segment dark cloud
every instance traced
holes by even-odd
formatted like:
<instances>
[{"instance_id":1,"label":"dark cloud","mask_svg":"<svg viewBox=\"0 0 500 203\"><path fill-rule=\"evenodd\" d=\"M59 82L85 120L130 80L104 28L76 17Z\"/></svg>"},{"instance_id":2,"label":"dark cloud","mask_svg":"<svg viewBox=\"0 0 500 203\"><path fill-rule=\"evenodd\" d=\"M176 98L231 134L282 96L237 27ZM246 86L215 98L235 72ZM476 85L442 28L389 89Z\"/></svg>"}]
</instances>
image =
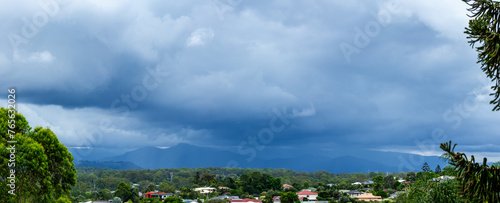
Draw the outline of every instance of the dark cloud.
<instances>
[{"instance_id":1,"label":"dark cloud","mask_svg":"<svg viewBox=\"0 0 500 203\"><path fill-rule=\"evenodd\" d=\"M118 152L145 146L170 146L184 142L198 145L224 147L235 149L242 143L256 137L262 129L269 128L278 111L292 117L265 147L274 153L283 149L311 149L338 150L366 149L418 153L418 144L425 140L437 144L445 139L433 141L432 131L443 128L449 139L470 143L470 149L498 139L495 121L500 115L489 112L487 82L475 62L475 52L467 45L463 29L467 22L466 12L461 2L443 1L435 5L432 1L412 2L390 1L377 2L349 1L281 1L265 2L216 0L211 2L169 1L71 2L60 5L59 11L29 39L14 49L7 37L0 47L1 87L19 87L19 98L26 115L35 125L51 126L66 145L116 148ZM23 37L23 16L32 16L41 9L27 4L12 4L20 13L15 14L5 9L0 10L7 23L1 25L0 35L9 36L13 33ZM348 44L356 49L349 55L342 51L342 44Z\"/></svg>"}]
</instances>

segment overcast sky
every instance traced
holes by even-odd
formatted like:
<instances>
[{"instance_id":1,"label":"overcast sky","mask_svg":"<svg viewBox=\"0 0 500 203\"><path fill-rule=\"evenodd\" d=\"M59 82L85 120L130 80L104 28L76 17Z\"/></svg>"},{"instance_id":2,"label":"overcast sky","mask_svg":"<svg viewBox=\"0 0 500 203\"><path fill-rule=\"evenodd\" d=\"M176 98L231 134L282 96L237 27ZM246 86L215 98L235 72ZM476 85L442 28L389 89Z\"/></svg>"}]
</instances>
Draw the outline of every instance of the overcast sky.
<instances>
[{"instance_id":1,"label":"overcast sky","mask_svg":"<svg viewBox=\"0 0 500 203\"><path fill-rule=\"evenodd\" d=\"M67 147L106 148L121 152L147 146L169 147L180 143L223 148L255 148L311 150L356 150L363 149L431 155L440 155L439 143L451 140L460 144L457 149L500 161L500 149L495 143L500 143L500 112L491 112L489 83L476 63L476 53L469 45L463 31L468 22L466 5L458 0L301 1L295 0L261 1L233 0L191 1L73 0L3 1L0 10L0 37L0 75L5 97L0 100L6 106L7 87L16 87L20 112L26 116L32 126L50 127Z\"/></svg>"}]
</instances>

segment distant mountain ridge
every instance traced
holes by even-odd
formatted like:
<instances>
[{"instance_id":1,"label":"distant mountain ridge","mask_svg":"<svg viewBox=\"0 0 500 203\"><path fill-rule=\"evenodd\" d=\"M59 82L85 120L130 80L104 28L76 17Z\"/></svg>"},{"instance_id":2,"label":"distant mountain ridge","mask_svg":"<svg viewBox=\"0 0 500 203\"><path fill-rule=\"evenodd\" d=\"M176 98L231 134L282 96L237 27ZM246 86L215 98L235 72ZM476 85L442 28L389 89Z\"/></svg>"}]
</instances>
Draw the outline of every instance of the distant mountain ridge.
<instances>
[{"instance_id":1,"label":"distant mountain ridge","mask_svg":"<svg viewBox=\"0 0 500 203\"><path fill-rule=\"evenodd\" d=\"M310 172L320 170L339 173L344 172L350 173L357 172L379 171L386 172L408 171L408 168L401 168L401 157L408 154L386 152L380 153L380 159L385 159L384 164L372 158L366 159L348 155L341 156L333 158L324 157L320 155L302 155L291 158L282 158L264 159L257 156L253 159L249 159L250 155L244 156L234 152L206 147L202 147L186 144L181 144L167 149L162 149L155 147L146 147L135 150L116 156L101 159L100 161L115 161L129 162L146 169L169 168L180 168L185 167L189 168L206 167L228 167L251 168L282 168L291 169L297 171L306 171ZM419 170L424 161L428 162L432 167L440 163L442 168L447 164L443 162L437 157L426 157L415 155L411 155L422 160L422 163L416 163L413 170Z\"/></svg>"},{"instance_id":2,"label":"distant mountain ridge","mask_svg":"<svg viewBox=\"0 0 500 203\"><path fill-rule=\"evenodd\" d=\"M142 168L130 162L126 161L102 161L104 162L96 161L76 161L75 163L74 161L75 167L86 167L101 168L105 168L117 170L126 169L142 169Z\"/></svg>"}]
</instances>

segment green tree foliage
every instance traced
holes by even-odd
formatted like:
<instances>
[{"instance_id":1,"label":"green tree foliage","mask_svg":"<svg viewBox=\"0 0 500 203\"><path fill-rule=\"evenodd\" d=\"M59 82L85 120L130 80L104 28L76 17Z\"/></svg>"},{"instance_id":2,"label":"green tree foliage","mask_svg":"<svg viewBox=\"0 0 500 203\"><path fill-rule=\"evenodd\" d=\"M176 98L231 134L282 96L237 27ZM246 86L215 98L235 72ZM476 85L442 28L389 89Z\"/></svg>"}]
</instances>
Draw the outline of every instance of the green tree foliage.
<instances>
[{"instance_id":1,"label":"green tree foliage","mask_svg":"<svg viewBox=\"0 0 500 203\"><path fill-rule=\"evenodd\" d=\"M456 174L455 167L451 165L450 165L443 167L442 172L441 174L444 175L452 176L456 176Z\"/></svg>"},{"instance_id":2,"label":"green tree foliage","mask_svg":"<svg viewBox=\"0 0 500 203\"><path fill-rule=\"evenodd\" d=\"M143 199L139 202L144 203L162 203L162 201L158 198L145 198L147 199Z\"/></svg>"},{"instance_id":3,"label":"green tree foliage","mask_svg":"<svg viewBox=\"0 0 500 203\"><path fill-rule=\"evenodd\" d=\"M280 197L281 203L291 203L298 202L300 201L297 194L294 192L287 192L283 194Z\"/></svg>"},{"instance_id":4,"label":"green tree foliage","mask_svg":"<svg viewBox=\"0 0 500 203\"><path fill-rule=\"evenodd\" d=\"M210 199L206 201L204 202L206 203L230 203L230 200L226 199Z\"/></svg>"},{"instance_id":5,"label":"green tree foliage","mask_svg":"<svg viewBox=\"0 0 500 203\"><path fill-rule=\"evenodd\" d=\"M178 197L171 196L166 198L162 201L165 203L183 203L182 199Z\"/></svg>"},{"instance_id":6,"label":"green tree foliage","mask_svg":"<svg viewBox=\"0 0 500 203\"><path fill-rule=\"evenodd\" d=\"M281 196L282 194L282 192L280 191L273 190L269 190L263 195L265 195L264 199L261 200L265 203L272 203L273 201L273 197L276 196Z\"/></svg>"},{"instance_id":7,"label":"green tree foliage","mask_svg":"<svg viewBox=\"0 0 500 203\"><path fill-rule=\"evenodd\" d=\"M361 182L379 175L386 175L381 172L357 173L332 173L324 171L308 172L301 172L285 169L261 169L209 167L203 168L180 168L158 169L137 169L115 170L100 168L78 167L77 183L73 188L71 194L75 197L82 194L87 200L93 196L87 196L86 192L95 190L100 191L101 189L116 190L119 183L123 182L128 184L139 183L138 189L144 193L150 182L160 183L157 189L163 192L172 192L176 190L180 191L180 196L185 199L195 199L198 197L204 197L191 189L200 186L193 183L194 177L198 171L200 175L205 173L209 173L215 175L213 187L222 186L232 188L228 191L232 195L243 197L254 194L243 190L246 183L261 184L262 190L254 190L255 194L272 198L290 190L283 190L281 187L283 183L303 183L308 182L310 186L315 187L318 192L325 191L334 194L333 198L338 199L341 195L335 190L346 189L352 190L359 189L357 185L350 184L356 182ZM259 172L262 177L259 181L242 181L246 178L251 178L253 172ZM389 176L405 179L407 172L389 173ZM270 189L262 186L265 182L274 183L274 189ZM175 174L172 183L169 175L171 172ZM219 194L224 194L224 190L218 190ZM265 177L274 177L273 181L268 181L271 179ZM291 191L298 192L294 187ZM252 186L256 189L260 186ZM266 195L261 193L265 191ZM331 186L326 184L334 184Z\"/></svg>"},{"instance_id":8,"label":"green tree foliage","mask_svg":"<svg viewBox=\"0 0 500 203\"><path fill-rule=\"evenodd\" d=\"M197 170L193 178L193 183L198 185L201 184L200 178L201 180L200 172L198 171Z\"/></svg>"},{"instance_id":9,"label":"green tree foliage","mask_svg":"<svg viewBox=\"0 0 500 203\"><path fill-rule=\"evenodd\" d=\"M405 179L408 181L415 181L416 177L416 176L415 172L411 171L412 172L408 172L406 175Z\"/></svg>"},{"instance_id":10,"label":"green tree foliage","mask_svg":"<svg viewBox=\"0 0 500 203\"><path fill-rule=\"evenodd\" d=\"M158 198L153 198L151 201L151 203L162 203L162 201Z\"/></svg>"},{"instance_id":11,"label":"green tree foliage","mask_svg":"<svg viewBox=\"0 0 500 203\"><path fill-rule=\"evenodd\" d=\"M429 166L427 162L425 162L422 167L422 171L425 172L430 172L431 171Z\"/></svg>"},{"instance_id":12,"label":"green tree foliage","mask_svg":"<svg viewBox=\"0 0 500 203\"><path fill-rule=\"evenodd\" d=\"M491 0L462 0L471 7L467 10L471 12L469 24L465 32L468 36L469 42L473 47L476 46L476 50L478 53L478 59L477 63L481 63L481 68L486 75L495 84L490 88L495 92L491 94L495 98L489 103L494 105L493 111L500 111L500 56L498 52L500 45L500 6L499 2Z\"/></svg>"},{"instance_id":13,"label":"green tree foliage","mask_svg":"<svg viewBox=\"0 0 500 203\"><path fill-rule=\"evenodd\" d=\"M463 198L462 200L458 191L459 187L459 185L457 181L452 179L453 180L444 180L437 183L433 182L429 183L432 184L429 190L429 194L431 198L434 202L445 203L449 203L464 202Z\"/></svg>"},{"instance_id":14,"label":"green tree foliage","mask_svg":"<svg viewBox=\"0 0 500 203\"><path fill-rule=\"evenodd\" d=\"M200 193L188 188L184 188L184 187L180 189L181 193L180 194L181 197L185 199L197 199L200 195Z\"/></svg>"},{"instance_id":15,"label":"green tree foliage","mask_svg":"<svg viewBox=\"0 0 500 203\"><path fill-rule=\"evenodd\" d=\"M394 176L390 175L388 175L384 177L384 183L383 187L386 188L394 188L394 183L395 181Z\"/></svg>"},{"instance_id":16,"label":"green tree foliage","mask_svg":"<svg viewBox=\"0 0 500 203\"><path fill-rule=\"evenodd\" d=\"M318 193L318 197L323 198L327 199L325 198L331 198L332 196L332 194L326 191L321 191L319 192Z\"/></svg>"},{"instance_id":17,"label":"green tree foliage","mask_svg":"<svg viewBox=\"0 0 500 203\"><path fill-rule=\"evenodd\" d=\"M240 177L240 185L242 188L243 192L246 192L250 194L259 194L263 191L266 191L271 189L274 190L279 190L281 187L281 179L279 178L275 178L271 176L268 174L264 174L257 171L253 171L255 172L242 174Z\"/></svg>"},{"instance_id":18,"label":"green tree foliage","mask_svg":"<svg viewBox=\"0 0 500 203\"><path fill-rule=\"evenodd\" d=\"M373 178L374 183L375 183L373 188L375 191L379 191L383 189L384 179L385 178L381 175L379 175Z\"/></svg>"},{"instance_id":19,"label":"green tree foliage","mask_svg":"<svg viewBox=\"0 0 500 203\"><path fill-rule=\"evenodd\" d=\"M306 189L310 187L309 183L306 181L303 183L303 187Z\"/></svg>"},{"instance_id":20,"label":"green tree foliage","mask_svg":"<svg viewBox=\"0 0 500 203\"><path fill-rule=\"evenodd\" d=\"M154 183L149 183L149 184L146 189L146 191L149 191L147 192L151 191L155 191L155 187L156 187Z\"/></svg>"},{"instance_id":21,"label":"green tree foliage","mask_svg":"<svg viewBox=\"0 0 500 203\"><path fill-rule=\"evenodd\" d=\"M293 187L294 188L297 190L301 190L302 189L302 185L300 183L296 182L295 182L291 184Z\"/></svg>"},{"instance_id":22,"label":"green tree foliage","mask_svg":"<svg viewBox=\"0 0 500 203\"><path fill-rule=\"evenodd\" d=\"M500 168L493 166L488 166L486 157L483 160L483 164L476 163L474 156L470 155L470 161L464 153L456 152L454 150L457 144L452 145L451 140L447 143L441 143L440 148L445 151L443 157L449 158L449 163L454 166L457 174L457 178L461 184L461 190L463 197L472 202L500 202Z\"/></svg>"},{"instance_id":23,"label":"green tree foliage","mask_svg":"<svg viewBox=\"0 0 500 203\"><path fill-rule=\"evenodd\" d=\"M112 194L111 194L110 190L106 189L101 189L98 194L99 194L99 198L97 199L104 200L108 200L112 198Z\"/></svg>"},{"instance_id":24,"label":"green tree foliage","mask_svg":"<svg viewBox=\"0 0 500 203\"><path fill-rule=\"evenodd\" d=\"M72 187L76 184L76 170L72 162L73 158L64 145L60 143L57 137L51 130L38 127L32 130L28 123L23 115L14 110L0 108L0 164L7 167L0 167L0 199L10 202L53 202L61 197L69 195ZM15 144L15 162L11 163L12 169L15 170L15 197L8 193L7 179L10 175L9 161L10 157L10 149L11 145L7 145L7 140L11 140L8 136L12 130L16 133L14 138ZM9 121L14 119L14 123ZM15 126L15 129L10 128Z\"/></svg>"},{"instance_id":25,"label":"green tree foliage","mask_svg":"<svg viewBox=\"0 0 500 203\"><path fill-rule=\"evenodd\" d=\"M399 203L404 203L408 202L417 203L426 203L431 202L430 196L427 192L426 188L422 184L422 182L421 182L413 184L411 187L406 187L404 191L401 193L397 195L396 202Z\"/></svg>"},{"instance_id":26,"label":"green tree foliage","mask_svg":"<svg viewBox=\"0 0 500 203\"><path fill-rule=\"evenodd\" d=\"M341 196L343 197L340 197L338 202L341 203L349 203L356 202L356 201L346 196Z\"/></svg>"},{"instance_id":27,"label":"green tree foliage","mask_svg":"<svg viewBox=\"0 0 500 203\"><path fill-rule=\"evenodd\" d=\"M112 201L112 203L122 203L123 202L121 198L119 197L114 197Z\"/></svg>"},{"instance_id":28,"label":"green tree foliage","mask_svg":"<svg viewBox=\"0 0 500 203\"><path fill-rule=\"evenodd\" d=\"M427 181L418 181L411 186L405 188L403 192L398 194L396 200L397 203L415 202L416 203L457 203L464 202L464 200L460 198L457 188L459 185L456 180L448 180L446 181L437 182Z\"/></svg>"},{"instance_id":29,"label":"green tree foliage","mask_svg":"<svg viewBox=\"0 0 500 203\"><path fill-rule=\"evenodd\" d=\"M44 129L40 127L36 127L34 130L28 133L28 137L41 144L47 157L48 169L51 176L50 182L51 182L55 197L59 197L64 194L68 194L72 187L76 182L76 170L73 163L73 158L71 154L64 145L59 142L55 134L49 129Z\"/></svg>"},{"instance_id":30,"label":"green tree foliage","mask_svg":"<svg viewBox=\"0 0 500 203\"><path fill-rule=\"evenodd\" d=\"M76 198L77 202L81 202L85 201L85 197L82 195L78 195Z\"/></svg>"},{"instance_id":31,"label":"green tree foliage","mask_svg":"<svg viewBox=\"0 0 500 203\"><path fill-rule=\"evenodd\" d=\"M431 171L432 172L426 172L420 171L422 172L417 172L415 180L419 180L426 181L431 180L431 179L439 177L439 175Z\"/></svg>"},{"instance_id":32,"label":"green tree foliage","mask_svg":"<svg viewBox=\"0 0 500 203\"><path fill-rule=\"evenodd\" d=\"M382 191L379 191L372 195L381 196L382 198L386 198L390 196L389 195L386 191L380 190Z\"/></svg>"},{"instance_id":33,"label":"green tree foliage","mask_svg":"<svg viewBox=\"0 0 500 203\"><path fill-rule=\"evenodd\" d=\"M134 194L133 190L132 190L131 186L123 182L121 182L118 186L114 194L115 197L119 197L122 201L127 201L133 198Z\"/></svg>"},{"instance_id":34,"label":"green tree foliage","mask_svg":"<svg viewBox=\"0 0 500 203\"><path fill-rule=\"evenodd\" d=\"M440 165L437 165L434 172L437 174L441 174L441 169Z\"/></svg>"},{"instance_id":35,"label":"green tree foliage","mask_svg":"<svg viewBox=\"0 0 500 203\"><path fill-rule=\"evenodd\" d=\"M264 198L261 199L263 203L273 203L273 197L269 195L265 195Z\"/></svg>"},{"instance_id":36,"label":"green tree foliage","mask_svg":"<svg viewBox=\"0 0 500 203\"><path fill-rule=\"evenodd\" d=\"M56 203L71 203L71 202L70 198L69 200L67 196L63 196L59 197L56 201Z\"/></svg>"},{"instance_id":37,"label":"green tree foliage","mask_svg":"<svg viewBox=\"0 0 500 203\"><path fill-rule=\"evenodd\" d=\"M213 175L209 173L206 173L202 174L202 175L200 179L202 185L212 185L210 184L215 183L215 175Z\"/></svg>"},{"instance_id":38,"label":"green tree foliage","mask_svg":"<svg viewBox=\"0 0 500 203\"><path fill-rule=\"evenodd\" d=\"M168 181L162 181L164 182L160 183L159 187L159 191L162 192L172 193L175 192L175 187L171 186Z\"/></svg>"}]
</instances>

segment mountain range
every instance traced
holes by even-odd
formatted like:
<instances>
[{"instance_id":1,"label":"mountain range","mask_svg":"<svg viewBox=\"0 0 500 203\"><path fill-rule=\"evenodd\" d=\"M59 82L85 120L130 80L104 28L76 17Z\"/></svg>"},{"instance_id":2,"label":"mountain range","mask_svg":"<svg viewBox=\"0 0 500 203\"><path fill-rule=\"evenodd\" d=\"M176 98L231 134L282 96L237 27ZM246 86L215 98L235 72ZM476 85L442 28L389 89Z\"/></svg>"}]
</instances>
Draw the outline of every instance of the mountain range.
<instances>
[{"instance_id":1,"label":"mountain range","mask_svg":"<svg viewBox=\"0 0 500 203\"><path fill-rule=\"evenodd\" d=\"M123 169L140 169L142 168L130 162L116 161L74 161L75 167L84 167L101 168L105 168L118 170Z\"/></svg>"},{"instance_id":2,"label":"mountain range","mask_svg":"<svg viewBox=\"0 0 500 203\"><path fill-rule=\"evenodd\" d=\"M153 147L147 147L141 148L119 155L107 157L92 156L91 164L75 158L75 162L87 163L79 166L97 167L100 168L109 168L114 165L114 169L142 168L146 169L167 168L180 168L185 167L189 168L206 167L229 167L252 168L284 168L299 171L306 171L311 172L321 170L338 173L346 172L347 173L376 171L389 172L408 171L412 170L416 171L420 171L424 162L427 162L432 169L439 164L441 168L448 164L434 156L422 156L391 152L366 151L358 154L367 154L367 156L351 155L341 155L334 157L330 157L316 153L303 153L299 155L295 155L291 154L286 157L276 157L268 156L264 153L260 153L259 156L242 155L233 151L207 147L203 147L186 144L178 144L176 146L164 149ZM73 154L78 153L77 149L69 149ZM114 162L120 162L123 164L111 164Z\"/></svg>"}]
</instances>

